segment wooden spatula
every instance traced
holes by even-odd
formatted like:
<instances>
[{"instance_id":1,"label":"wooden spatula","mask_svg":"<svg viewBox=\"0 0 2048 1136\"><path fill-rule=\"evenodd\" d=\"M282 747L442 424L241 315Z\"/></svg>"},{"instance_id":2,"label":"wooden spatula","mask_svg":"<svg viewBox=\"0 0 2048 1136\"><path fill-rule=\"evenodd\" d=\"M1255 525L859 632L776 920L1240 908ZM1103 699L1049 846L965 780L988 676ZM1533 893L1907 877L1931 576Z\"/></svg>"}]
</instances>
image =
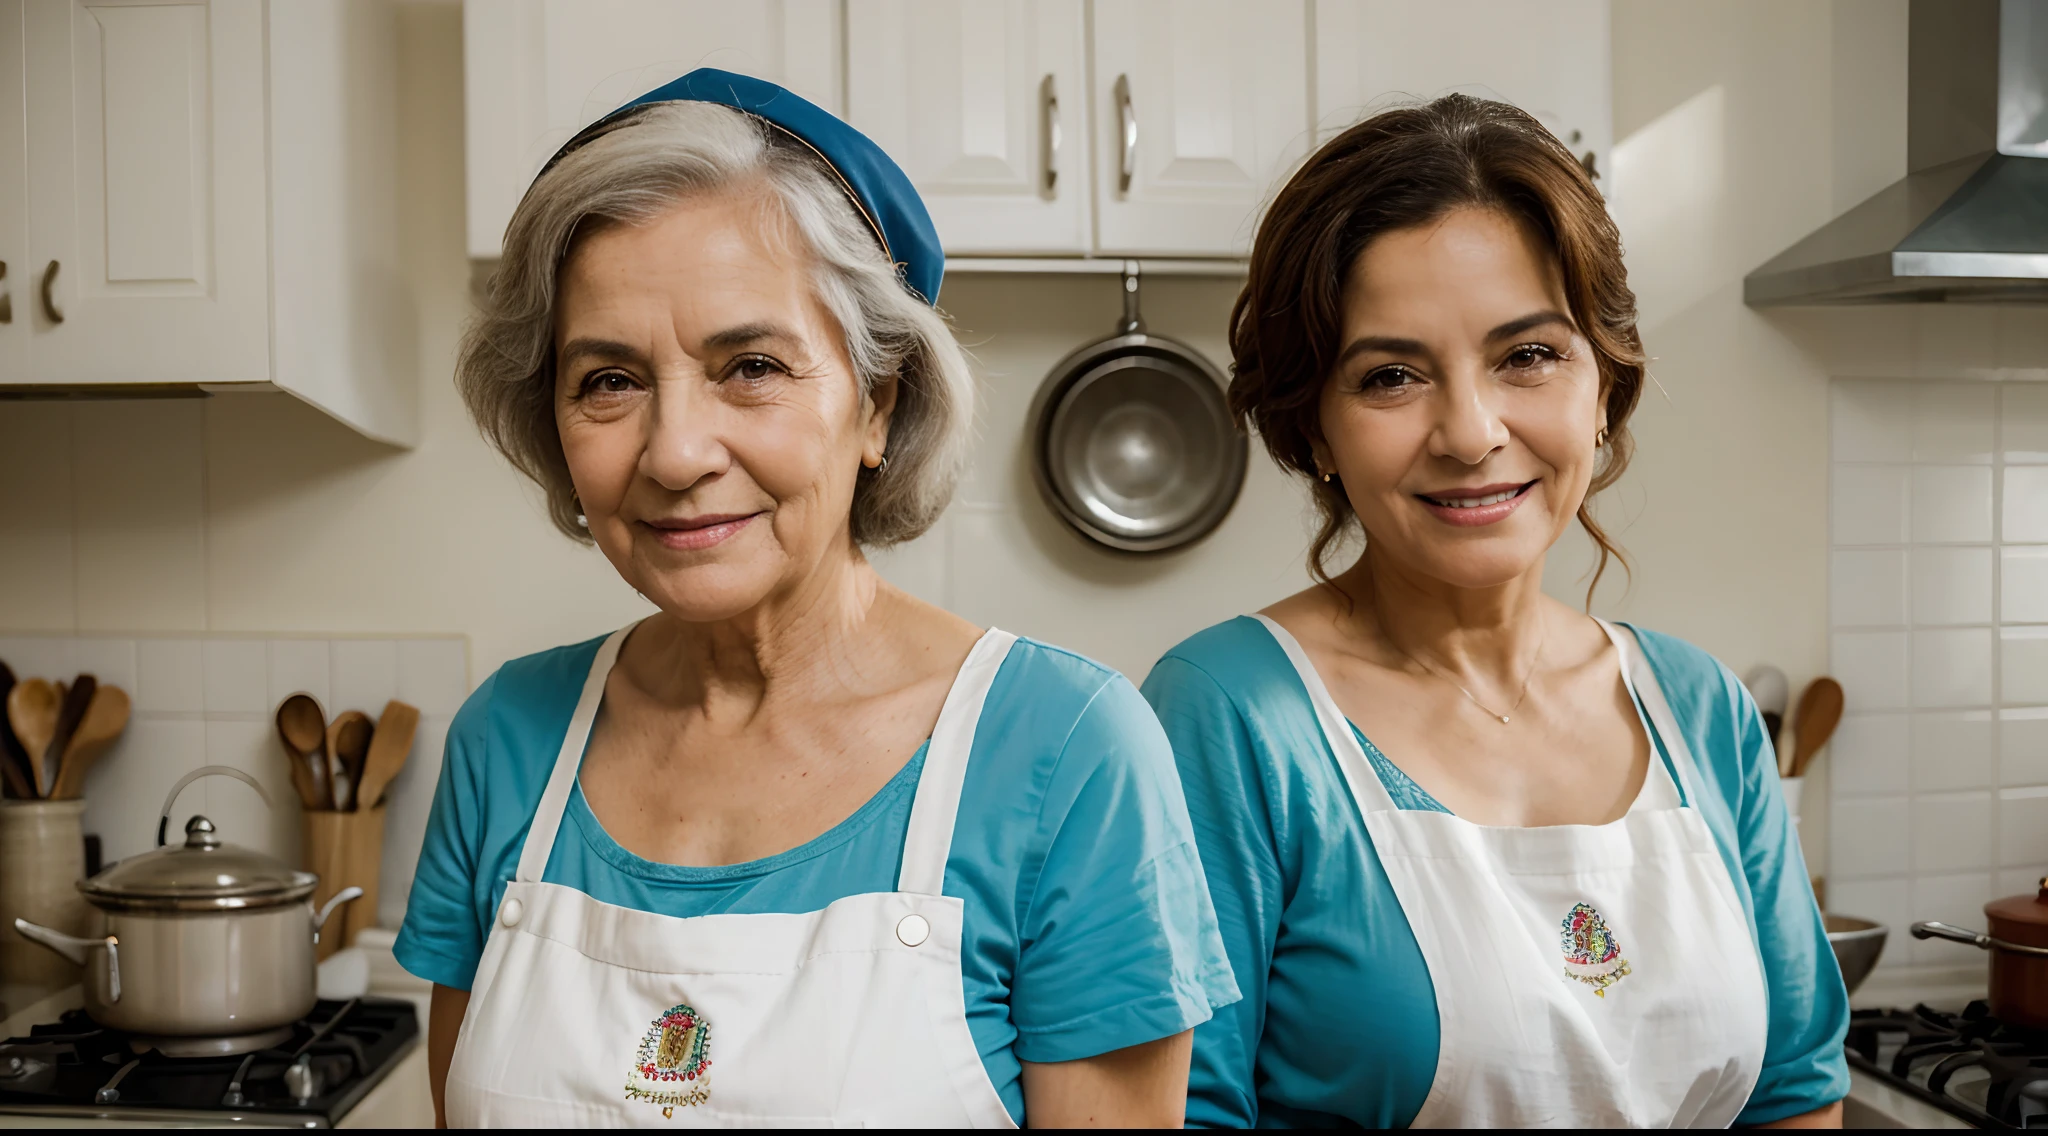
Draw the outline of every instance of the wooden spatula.
<instances>
[{"instance_id":1,"label":"wooden spatula","mask_svg":"<svg viewBox=\"0 0 2048 1136\"><path fill-rule=\"evenodd\" d=\"M44 679L33 678L18 682L9 692L7 702L8 717L13 733L30 757L30 768L37 796L46 796L50 788L40 756L46 752L55 731L63 697L56 685Z\"/></svg>"},{"instance_id":2,"label":"wooden spatula","mask_svg":"<svg viewBox=\"0 0 2048 1136\"><path fill-rule=\"evenodd\" d=\"M129 696L120 688L109 685L99 685L62 755L56 780L50 796L54 799L73 799L81 796L87 774L92 765L118 740L129 720L131 706Z\"/></svg>"},{"instance_id":3,"label":"wooden spatula","mask_svg":"<svg viewBox=\"0 0 2048 1136\"><path fill-rule=\"evenodd\" d=\"M1844 690L1837 681L1828 677L1814 679L1801 695L1794 726L1795 736L1791 776L1802 777L1822 746L1827 743L1838 724L1844 708Z\"/></svg>"},{"instance_id":4,"label":"wooden spatula","mask_svg":"<svg viewBox=\"0 0 2048 1136\"><path fill-rule=\"evenodd\" d=\"M356 790L359 784L372 737L372 724L364 712L351 710L337 715L329 725L331 793L336 811L353 811L356 807Z\"/></svg>"},{"instance_id":5,"label":"wooden spatula","mask_svg":"<svg viewBox=\"0 0 2048 1136\"><path fill-rule=\"evenodd\" d=\"M16 683L16 676L4 662L0 662L0 779L4 779L9 792L18 799L31 800L37 796L32 769L26 751L16 737L10 724L4 721L4 708L6 700Z\"/></svg>"},{"instance_id":6,"label":"wooden spatula","mask_svg":"<svg viewBox=\"0 0 2048 1136\"><path fill-rule=\"evenodd\" d=\"M389 785L402 769L411 749L420 711L407 704L394 700L388 702L375 728L357 791L358 808L372 809L381 805Z\"/></svg>"},{"instance_id":7,"label":"wooden spatula","mask_svg":"<svg viewBox=\"0 0 2048 1136\"><path fill-rule=\"evenodd\" d=\"M278 733L290 760L290 770L295 790L305 809L317 811L330 809L331 799L327 785L325 713L311 694L300 692L289 696L279 705L275 716Z\"/></svg>"},{"instance_id":8,"label":"wooden spatula","mask_svg":"<svg viewBox=\"0 0 2048 1136\"><path fill-rule=\"evenodd\" d=\"M83 719L98 685L95 675L79 674L64 692L56 724L40 763L52 795L60 771L62 758L79 724Z\"/></svg>"}]
</instances>

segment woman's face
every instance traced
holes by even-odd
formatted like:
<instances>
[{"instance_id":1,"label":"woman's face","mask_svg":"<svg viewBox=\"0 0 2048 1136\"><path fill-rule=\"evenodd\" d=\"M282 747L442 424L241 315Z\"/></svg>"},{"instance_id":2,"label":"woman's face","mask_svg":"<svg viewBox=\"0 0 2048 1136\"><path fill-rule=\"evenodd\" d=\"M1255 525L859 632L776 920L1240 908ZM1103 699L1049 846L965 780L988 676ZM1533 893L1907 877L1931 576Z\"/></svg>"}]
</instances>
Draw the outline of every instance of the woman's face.
<instances>
[{"instance_id":1,"label":"woman's face","mask_svg":"<svg viewBox=\"0 0 2048 1136\"><path fill-rule=\"evenodd\" d=\"M1571 320L1555 258L1535 235L1497 211L1466 208L1430 224L1383 235L1360 254L1346 284L1341 354L1320 398L1321 439L1314 448L1321 471L1334 473L1367 533L1374 560L1464 589L1496 586L1536 570L1585 497L1596 459L1596 434L1606 426L1600 379L1591 346Z\"/></svg>"},{"instance_id":2,"label":"woman's face","mask_svg":"<svg viewBox=\"0 0 2048 1136\"><path fill-rule=\"evenodd\" d=\"M694 623L729 618L801 586L828 557L849 549L849 514L858 471L882 458L895 388L890 382L863 399L838 323L814 297L801 242L782 232L763 191L692 197L647 224L608 226L579 241L561 270L555 329L555 410L563 450L591 536L628 583L665 611Z\"/></svg>"}]
</instances>

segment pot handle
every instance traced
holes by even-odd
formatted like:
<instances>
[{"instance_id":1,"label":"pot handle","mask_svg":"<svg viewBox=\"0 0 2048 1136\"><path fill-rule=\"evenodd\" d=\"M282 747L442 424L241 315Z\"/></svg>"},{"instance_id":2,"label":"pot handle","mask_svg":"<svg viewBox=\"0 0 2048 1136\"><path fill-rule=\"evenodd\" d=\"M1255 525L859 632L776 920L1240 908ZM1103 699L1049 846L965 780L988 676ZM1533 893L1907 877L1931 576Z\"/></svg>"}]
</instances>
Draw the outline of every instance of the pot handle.
<instances>
[{"instance_id":1,"label":"pot handle","mask_svg":"<svg viewBox=\"0 0 2048 1136\"><path fill-rule=\"evenodd\" d=\"M267 808L274 808L267 791L250 773L231 766L215 764L199 767L187 773L176 782L166 798L161 813L156 843L160 848L166 844L169 818L176 800L180 793L193 781L208 775L220 775L234 777L244 782L257 792Z\"/></svg>"},{"instance_id":2,"label":"pot handle","mask_svg":"<svg viewBox=\"0 0 2048 1136\"><path fill-rule=\"evenodd\" d=\"M2004 951L2017 954L2041 957L2048 957L2048 948L2015 943L1937 921L1925 921L1912 924L1910 933L1917 939L1939 938L1962 943L1983 949Z\"/></svg>"},{"instance_id":3,"label":"pot handle","mask_svg":"<svg viewBox=\"0 0 2048 1136\"><path fill-rule=\"evenodd\" d=\"M320 933L332 912L341 905L361 897L364 893L363 888L356 886L351 886L343 889L330 898L317 912L311 913L315 942L318 943Z\"/></svg>"},{"instance_id":4,"label":"pot handle","mask_svg":"<svg viewBox=\"0 0 2048 1136\"><path fill-rule=\"evenodd\" d=\"M118 959L118 939L111 935L98 939L76 937L18 918L13 921L18 934L52 950L80 966L86 965L88 951L96 947L105 947L108 966L108 993L110 1002L119 1002L121 993Z\"/></svg>"}]
</instances>

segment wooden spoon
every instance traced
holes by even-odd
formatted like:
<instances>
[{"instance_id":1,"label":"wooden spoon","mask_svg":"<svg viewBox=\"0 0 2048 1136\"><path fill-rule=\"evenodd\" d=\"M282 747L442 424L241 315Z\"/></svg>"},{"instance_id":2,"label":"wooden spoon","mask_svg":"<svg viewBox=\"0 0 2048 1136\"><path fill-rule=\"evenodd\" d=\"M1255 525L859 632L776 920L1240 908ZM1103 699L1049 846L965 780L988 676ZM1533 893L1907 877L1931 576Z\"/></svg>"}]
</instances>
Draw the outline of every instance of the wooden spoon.
<instances>
[{"instance_id":1,"label":"wooden spoon","mask_svg":"<svg viewBox=\"0 0 2048 1136\"><path fill-rule=\"evenodd\" d=\"M291 772L295 790L307 810L322 811L332 807L327 782L325 715L318 702L309 694L301 692L291 695L280 704L276 713L277 730L291 760Z\"/></svg>"},{"instance_id":2,"label":"wooden spoon","mask_svg":"<svg viewBox=\"0 0 2048 1136\"><path fill-rule=\"evenodd\" d=\"M36 798L33 772L26 753L10 725L0 720L0 775L11 794L19 799L32 800ZM0 707L4 707L8 695L16 684L16 676L4 662L0 662ZM0 718L4 718L4 712L0 712Z\"/></svg>"},{"instance_id":3,"label":"wooden spoon","mask_svg":"<svg viewBox=\"0 0 2048 1136\"><path fill-rule=\"evenodd\" d=\"M334 808L338 811L352 811L356 806L355 789L359 783L374 729L369 719L363 712L351 710L337 715L328 725L330 784Z\"/></svg>"},{"instance_id":4,"label":"wooden spoon","mask_svg":"<svg viewBox=\"0 0 2048 1136\"><path fill-rule=\"evenodd\" d=\"M1837 681L1827 676L1813 680L1801 695L1796 718L1794 755L1792 762L1792 777L1802 777L1818 752L1830 739L1838 724L1844 708L1844 690Z\"/></svg>"},{"instance_id":5,"label":"wooden spoon","mask_svg":"<svg viewBox=\"0 0 2048 1136\"><path fill-rule=\"evenodd\" d=\"M59 686L64 692L56 724L40 763L49 786L48 795L54 796L55 786L61 771L62 757L90 705L98 684L95 675L79 674L68 687Z\"/></svg>"},{"instance_id":6,"label":"wooden spoon","mask_svg":"<svg viewBox=\"0 0 2048 1136\"><path fill-rule=\"evenodd\" d=\"M356 795L360 807L373 809L381 805L388 786L402 769L409 755L419 718L419 711L410 705L394 700L387 703L374 731Z\"/></svg>"},{"instance_id":7,"label":"wooden spoon","mask_svg":"<svg viewBox=\"0 0 2048 1136\"><path fill-rule=\"evenodd\" d=\"M117 686L99 685L93 695L90 703L64 751L51 795L52 799L74 799L81 796L87 774L92 765L118 740L129 720L131 707L129 696Z\"/></svg>"},{"instance_id":8,"label":"wooden spoon","mask_svg":"<svg viewBox=\"0 0 2048 1136\"><path fill-rule=\"evenodd\" d=\"M55 731L63 697L55 685L46 680L33 678L19 682L9 691L7 701L8 718L14 734L31 758L30 765L37 796L46 796L50 786L45 780L43 763L36 759L45 752Z\"/></svg>"}]
</instances>

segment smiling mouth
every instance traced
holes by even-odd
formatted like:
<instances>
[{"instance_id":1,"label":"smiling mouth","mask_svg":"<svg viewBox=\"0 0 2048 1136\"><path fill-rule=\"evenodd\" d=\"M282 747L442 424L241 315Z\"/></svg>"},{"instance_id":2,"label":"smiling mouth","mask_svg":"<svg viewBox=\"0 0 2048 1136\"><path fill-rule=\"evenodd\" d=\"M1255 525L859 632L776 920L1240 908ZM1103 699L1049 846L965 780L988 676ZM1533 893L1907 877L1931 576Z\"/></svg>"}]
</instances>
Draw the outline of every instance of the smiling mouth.
<instances>
[{"instance_id":1,"label":"smiling mouth","mask_svg":"<svg viewBox=\"0 0 2048 1136\"><path fill-rule=\"evenodd\" d=\"M1419 499L1429 504L1443 508L1458 509L1476 509L1499 504L1517 498L1534 486L1536 482L1532 481L1519 485L1474 495L1437 495L1415 494Z\"/></svg>"},{"instance_id":2,"label":"smiling mouth","mask_svg":"<svg viewBox=\"0 0 2048 1136\"><path fill-rule=\"evenodd\" d=\"M761 513L704 515L685 519L667 519L639 522L647 527L661 544L678 551L691 551L705 549L721 543L742 529Z\"/></svg>"}]
</instances>

